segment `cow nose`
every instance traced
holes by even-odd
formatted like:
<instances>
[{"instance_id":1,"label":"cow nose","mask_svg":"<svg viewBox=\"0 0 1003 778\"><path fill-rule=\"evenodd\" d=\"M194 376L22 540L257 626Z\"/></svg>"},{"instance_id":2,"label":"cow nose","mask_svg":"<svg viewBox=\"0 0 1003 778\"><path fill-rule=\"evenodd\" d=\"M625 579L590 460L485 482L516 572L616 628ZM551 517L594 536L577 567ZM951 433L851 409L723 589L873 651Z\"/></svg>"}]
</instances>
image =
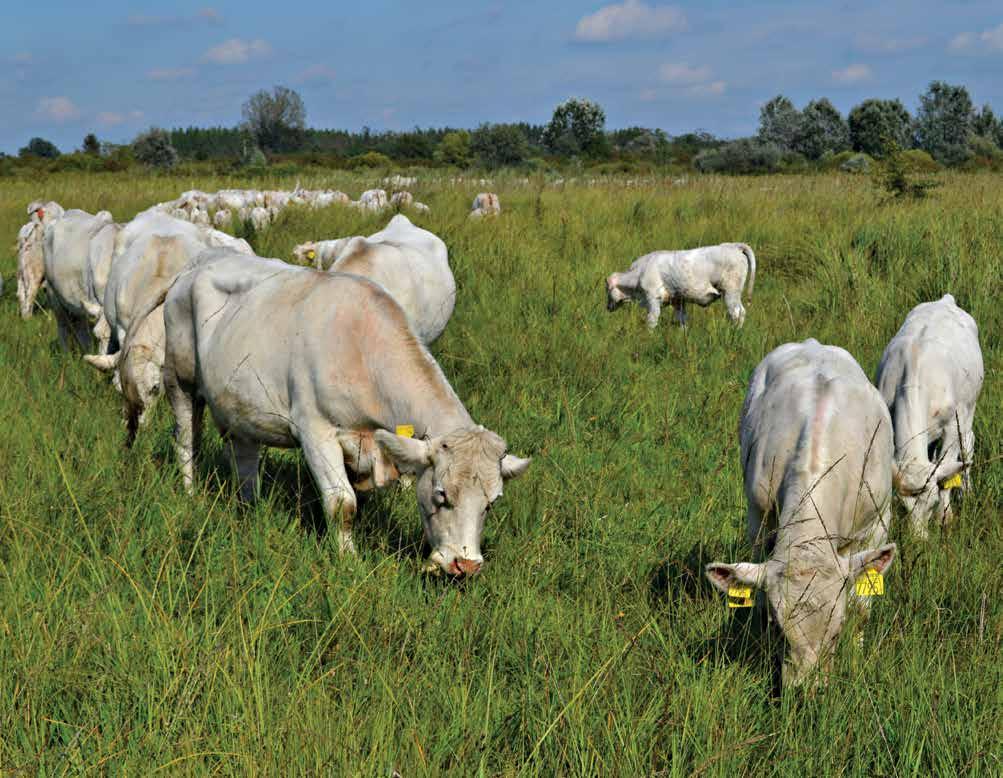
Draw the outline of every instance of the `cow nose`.
<instances>
[{"instance_id":1,"label":"cow nose","mask_svg":"<svg viewBox=\"0 0 1003 778\"><path fill-rule=\"evenodd\" d=\"M472 576L479 572L482 565L482 561L473 559L455 558L452 564L455 575L461 575Z\"/></svg>"}]
</instances>

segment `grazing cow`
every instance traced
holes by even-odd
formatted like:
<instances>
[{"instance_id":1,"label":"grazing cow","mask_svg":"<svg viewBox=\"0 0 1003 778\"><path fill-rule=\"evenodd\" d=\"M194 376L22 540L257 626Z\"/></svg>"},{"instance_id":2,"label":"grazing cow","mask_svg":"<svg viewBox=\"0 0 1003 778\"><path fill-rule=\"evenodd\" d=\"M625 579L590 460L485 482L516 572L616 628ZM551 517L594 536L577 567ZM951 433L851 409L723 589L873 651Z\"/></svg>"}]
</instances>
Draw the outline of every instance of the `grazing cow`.
<instances>
[{"instance_id":1,"label":"grazing cow","mask_svg":"<svg viewBox=\"0 0 1003 778\"><path fill-rule=\"evenodd\" d=\"M479 193L474 199L470 216L477 218L485 216L497 215L501 213L500 201L497 195L493 193Z\"/></svg>"},{"instance_id":2,"label":"grazing cow","mask_svg":"<svg viewBox=\"0 0 1003 778\"><path fill-rule=\"evenodd\" d=\"M972 461L975 442L973 420L984 377L984 368L976 321L948 294L937 301L918 304L907 316L904 323L885 349L878 368L875 382L889 408L894 426L895 452L895 488L909 513L911 527L921 537L926 537L930 520L945 520L950 513L950 491L956 485L968 489L968 474L960 475Z\"/></svg>"},{"instance_id":3,"label":"grazing cow","mask_svg":"<svg viewBox=\"0 0 1003 778\"><path fill-rule=\"evenodd\" d=\"M63 217L64 209L57 203L35 201L28 206L30 220L19 230L18 241L17 293L21 317L26 319L31 317L35 299L45 279L44 248L44 227Z\"/></svg>"},{"instance_id":4,"label":"grazing cow","mask_svg":"<svg viewBox=\"0 0 1003 778\"><path fill-rule=\"evenodd\" d=\"M723 295L729 319L741 327L745 318L745 309L742 304L742 293L748 279L747 293L751 299L755 280L756 262L752 249L745 243L728 243L689 250L652 252L635 260L627 272L611 274L607 279L607 307L610 312L626 301L634 300L647 308L647 324L650 329L657 326L663 303L672 302L679 324L685 327L686 319L685 305L689 301L705 307Z\"/></svg>"},{"instance_id":5,"label":"grazing cow","mask_svg":"<svg viewBox=\"0 0 1003 778\"><path fill-rule=\"evenodd\" d=\"M415 226L406 216L399 214L393 217L384 229L368 237L359 236L298 246L294 253L298 259L310 259L311 250L319 268L363 276L381 285L403 309L416 335L425 345L429 345L439 337L448 322L454 307L456 291L454 278L449 265L447 248L444 242L433 233Z\"/></svg>"},{"instance_id":6,"label":"grazing cow","mask_svg":"<svg viewBox=\"0 0 1003 778\"><path fill-rule=\"evenodd\" d=\"M352 238L347 237L337 239L317 241L310 241L297 245L293 251L294 258L301 264L310 264L318 270L328 270L343 249Z\"/></svg>"},{"instance_id":7,"label":"grazing cow","mask_svg":"<svg viewBox=\"0 0 1003 778\"><path fill-rule=\"evenodd\" d=\"M242 257L223 250L205 253L179 276L167 296L164 311L167 336L164 383L176 420L176 449L186 488L191 492L204 404L233 444L242 495L251 500L257 491L259 446L301 447L323 501L325 514L338 528L341 551L354 552L351 528L357 502L351 476L380 487L404 471L416 475L416 492L433 563L452 575L476 574L482 563L480 540L486 511L502 493L504 480L522 474L530 462L507 454L505 441L495 433L475 424L434 360L414 334L402 309L381 287L364 278L344 273L324 273L274 260ZM414 437L395 434L407 424ZM269 337L262 338L261 322L268 322Z\"/></svg>"},{"instance_id":8,"label":"grazing cow","mask_svg":"<svg viewBox=\"0 0 1003 778\"><path fill-rule=\"evenodd\" d=\"M374 212L378 212L384 210L388 205L388 200L386 191L382 189L374 189L363 192L360 196L358 201L352 204L357 208Z\"/></svg>"},{"instance_id":9,"label":"grazing cow","mask_svg":"<svg viewBox=\"0 0 1003 778\"><path fill-rule=\"evenodd\" d=\"M112 215L105 210L93 215L82 210L70 209L59 219L45 226L44 237L44 253L45 276L49 289L49 296L56 316L60 343L66 349L68 345L68 336L72 333L81 348L88 350L92 345L89 321L92 313L99 301L90 299L88 279L91 262L90 243L102 229L113 222ZM98 257L97 262L111 263L110 252L107 257Z\"/></svg>"},{"instance_id":10,"label":"grazing cow","mask_svg":"<svg viewBox=\"0 0 1003 778\"><path fill-rule=\"evenodd\" d=\"M786 645L783 673L784 686L804 682L819 664L825 669L851 604L866 615L868 600L856 597L855 579L871 570L882 574L891 562L897 547L886 542L891 510L891 472L893 452L891 420L883 400L847 351L812 340L786 344L769 353L753 372L742 412L739 432L746 498L748 535L761 562L730 564L716 562L707 566L706 575L715 587L732 596L749 596L735 588L764 590L772 618L782 631Z\"/></svg>"},{"instance_id":11,"label":"grazing cow","mask_svg":"<svg viewBox=\"0 0 1003 778\"><path fill-rule=\"evenodd\" d=\"M124 227L117 242L115 259L105 288L104 303L104 318L110 342L100 356L85 356L86 362L102 370L115 370L123 394L125 418L129 444L145 420L147 411L159 394L164 353L163 298L177 274L199 253L209 248L226 246L245 255L252 253L245 241L156 212L146 212ZM99 322L94 333L103 325Z\"/></svg>"},{"instance_id":12,"label":"grazing cow","mask_svg":"<svg viewBox=\"0 0 1003 778\"><path fill-rule=\"evenodd\" d=\"M390 199L390 204L399 210L402 209L411 207L414 202L414 198L413 194L407 191L398 191L393 193Z\"/></svg>"}]
</instances>

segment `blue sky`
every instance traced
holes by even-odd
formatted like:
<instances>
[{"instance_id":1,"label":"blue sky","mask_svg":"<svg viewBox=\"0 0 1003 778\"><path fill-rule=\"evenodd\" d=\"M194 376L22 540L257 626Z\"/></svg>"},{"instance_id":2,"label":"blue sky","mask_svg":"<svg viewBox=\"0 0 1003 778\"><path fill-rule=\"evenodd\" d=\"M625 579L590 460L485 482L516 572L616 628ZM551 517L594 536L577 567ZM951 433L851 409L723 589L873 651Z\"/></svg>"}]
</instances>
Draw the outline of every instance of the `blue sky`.
<instances>
[{"instance_id":1,"label":"blue sky","mask_svg":"<svg viewBox=\"0 0 1003 778\"><path fill-rule=\"evenodd\" d=\"M107 140L126 141L148 126L233 125L239 122L241 104L254 90L282 83L299 90L305 100L311 127L406 129L415 126L475 126L483 121L546 121L555 105L568 96L587 96L605 106L609 128L637 125L660 127L672 134L702 128L726 137L748 134L755 130L759 106L776 93L788 94L798 105L826 95L844 112L866 97L900 97L912 111L919 95L934 78L967 85L977 103L989 102L1003 114L1003 2L989 1L868 0L738 3L710 0L698 2L533 0L436 0L430 3L396 0L196 1L153 4L126 0L5 2L0 40L0 149L12 154L34 134L51 139L65 151L77 147L88 130Z\"/></svg>"}]
</instances>

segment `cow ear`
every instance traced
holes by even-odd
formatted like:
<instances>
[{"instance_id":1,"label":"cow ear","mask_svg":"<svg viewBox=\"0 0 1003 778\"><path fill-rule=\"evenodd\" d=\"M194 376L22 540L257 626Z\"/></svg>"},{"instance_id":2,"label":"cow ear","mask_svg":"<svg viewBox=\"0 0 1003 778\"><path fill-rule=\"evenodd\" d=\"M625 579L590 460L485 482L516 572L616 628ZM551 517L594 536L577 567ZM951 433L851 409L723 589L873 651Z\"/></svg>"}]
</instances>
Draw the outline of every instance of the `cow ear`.
<instances>
[{"instance_id":1,"label":"cow ear","mask_svg":"<svg viewBox=\"0 0 1003 778\"><path fill-rule=\"evenodd\" d=\"M501 474L503 479L507 480L519 477L526 471L531 461L531 458L521 458L507 453L501 460Z\"/></svg>"},{"instance_id":2,"label":"cow ear","mask_svg":"<svg viewBox=\"0 0 1003 778\"><path fill-rule=\"evenodd\" d=\"M900 467L897 463L893 463L892 468L892 481L894 490L901 496L910 497L916 496L920 494L925 490L926 484L925 477L916 484L909 469Z\"/></svg>"},{"instance_id":3,"label":"cow ear","mask_svg":"<svg viewBox=\"0 0 1003 778\"><path fill-rule=\"evenodd\" d=\"M414 474L418 474L432 463L430 441L397 435L385 430L375 430L374 437L381 450L395 465L400 472Z\"/></svg>"},{"instance_id":4,"label":"cow ear","mask_svg":"<svg viewBox=\"0 0 1003 778\"><path fill-rule=\"evenodd\" d=\"M709 581L722 593L727 594L732 587L739 586L754 588L762 588L765 581L766 567L765 563L740 563L730 564L715 562L705 566L705 574Z\"/></svg>"},{"instance_id":5,"label":"cow ear","mask_svg":"<svg viewBox=\"0 0 1003 778\"><path fill-rule=\"evenodd\" d=\"M873 570L883 574L890 565L895 555L897 548L896 544L892 543L880 547L859 552L852 555L849 559L849 579L854 579L866 570Z\"/></svg>"}]
</instances>

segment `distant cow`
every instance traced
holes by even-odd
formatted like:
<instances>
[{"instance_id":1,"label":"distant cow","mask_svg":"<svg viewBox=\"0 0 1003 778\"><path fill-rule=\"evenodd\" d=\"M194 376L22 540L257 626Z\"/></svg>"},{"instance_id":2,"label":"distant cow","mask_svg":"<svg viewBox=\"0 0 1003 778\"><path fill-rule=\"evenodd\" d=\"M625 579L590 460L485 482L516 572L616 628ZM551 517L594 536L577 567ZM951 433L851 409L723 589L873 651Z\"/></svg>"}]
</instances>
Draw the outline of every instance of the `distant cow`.
<instances>
[{"instance_id":1,"label":"distant cow","mask_svg":"<svg viewBox=\"0 0 1003 778\"><path fill-rule=\"evenodd\" d=\"M19 230L18 241L17 293L21 317L26 319L31 317L35 299L45 279L44 248L44 227L62 217L64 210L58 203L35 201L28 206L30 220Z\"/></svg>"},{"instance_id":2,"label":"distant cow","mask_svg":"<svg viewBox=\"0 0 1003 778\"><path fill-rule=\"evenodd\" d=\"M321 268L364 276L385 288L403 309L416 334L425 345L429 345L441 335L453 311L456 293L455 281L449 265L447 246L438 236L413 224L406 216L399 214L393 217L384 229L367 237L360 236L306 244L296 247L293 254L300 260L314 261Z\"/></svg>"},{"instance_id":3,"label":"distant cow","mask_svg":"<svg viewBox=\"0 0 1003 778\"><path fill-rule=\"evenodd\" d=\"M976 405L983 384L984 368L976 321L948 294L937 301L918 304L907 316L904 323L885 349L877 373L875 382L889 408L894 426L895 450L895 488L910 514L910 523L916 533L925 538L930 520L941 520L949 516L951 482L954 478L962 488L968 488L968 474L957 477L972 461L975 443L973 424Z\"/></svg>"},{"instance_id":4,"label":"distant cow","mask_svg":"<svg viewBox=\"0 0 1003 778\"><path fill-rule=\"evenodd\" d=\"M482 565L480 542L486 511L502 493L504 480L521 474L530 462L507 454L505 441L495 433L475 424L429 352L414 336L403 310L380 286L353 274L319 272L279 261L240 256L223 250L205 253L179 277L167 295L164 311L167 339L163 382L176 419L176 449L186 488L191 491L204 405L233 445L242 495L249 500L257 493L259 446L301 447L322 498L326 517L338 528L341 551L354 552L351 528L357 502L353 483L368 481L378 487L395 479L398 471L416 474L416 492L433 563L454 576L475 574ZM412 437L394 434L406 425Z\"/></svg>"},{"instance_id":5,"label":"distant cow","mask_svg":"<svg viewBox=\"0 0 1003 778\"><path fill-rule=\"evenodd\" d=\"M742 412L739 430L747 507L747 532L761 563L708 564L706 576L721 592L742 595L736 588L764 589L772 617L785 636L784 685L804 682L820 661L824 669L843 626L847 607L853 605L866 612L866 601L856 597L854 581L867 570L884 573L896 552L895 544L886 544L890 515L893 446L891 420L884 402L853 358L843 349L809 340L786 344L772 351L753 372Z\"/></svg>"},{"instance_id":6,"label":"distant cow","mask_svg":"<svg viewBox=\"0 0 1003 778\"><path fill-rule=\"evenodd\" d=\"M471 218L478 218L486 216L500 215L501 211L500 201L497 195L493 193L479 193L475 198L472 204L472 209L470 215Z\"/></svg>"},{"instance_id":7,"label":"distant cow","mask_svg":"<svg viewBox=\"0 0 1003 778\"><path fill-rule=\"evenodd\" d=\"M691 302L705 307L720 297L724 298L729 319L741 327L745 318L745 309L742 303L742 293L748 280L747 291L751 299L755 280L756 262L752 249L744 243L728 243L689 250L652 252L637 259L626 272L611 274L607 279L607 307L610 312L629 299L646 306L648 328L657 327L663 303L672 303L681 326L686 324L686 303Z\"/></svg>"},{"instance_id":8,"label":"distant cow","mask_svg":"<svg viewBox=\"0 0 1003 778\"><path fill-rule=\"evenodd\" d=\"M363 192L357 202L352 205L363 210L378 212L383 210L388 207L388 199L386 191L382 189L374 189Z\"/></svg>"}]
</instances>

